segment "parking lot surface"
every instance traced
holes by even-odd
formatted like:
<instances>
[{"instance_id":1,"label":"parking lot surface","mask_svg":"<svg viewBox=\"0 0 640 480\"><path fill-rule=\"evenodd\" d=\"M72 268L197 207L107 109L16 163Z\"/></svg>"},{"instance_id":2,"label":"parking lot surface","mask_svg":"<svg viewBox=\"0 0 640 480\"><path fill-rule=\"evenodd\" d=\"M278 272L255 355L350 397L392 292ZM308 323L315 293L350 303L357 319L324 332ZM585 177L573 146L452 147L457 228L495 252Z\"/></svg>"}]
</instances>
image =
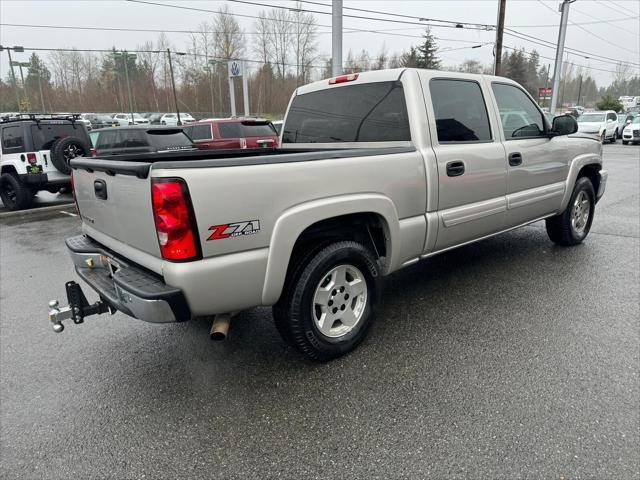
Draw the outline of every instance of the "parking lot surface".
<instances>
[{"instance_id":1,"label":"parking lot surface","mask_svg":"<svg viewBox=\"0 0 640 480\"><path fill-rule=\"evenodd\" d=\"M67 204L73 202L73 198L70 193L60 194L56 193L54 194L44 191L40 191L34 198L33 203L29 209L38 209L36 208L51 206ZM0 214L4 213L9 211L0 200Z\"/></svg>"},{"instance_id":2,"label":"parking lot surface","mask_svg":"<svg viewBox=\"0 0 640 480\"><path fill-rule=\"evenodd\" d=\"M226 343L211 343L206 320L173 325L151 325L117 314L111 317L91 317L81 326L70 324L60 336L53 333L46 317L48 299L64 299L64 281L76 278L62 240L79 231L79 219L53 212L46 220L17 219L0 225L1 293L0 301L1 475L4 479L131 478L636 478L640 476L639 350L640 146L605 145L605 167L610 173L606 194L598 205L591 234L582 246L562 249L548 241L542 222L428 259L387 278L377 322L367 340L352 354L327 364L312 364L280 340L267 307L250 310L235 317Z\"/></svg>"}]
</instances>

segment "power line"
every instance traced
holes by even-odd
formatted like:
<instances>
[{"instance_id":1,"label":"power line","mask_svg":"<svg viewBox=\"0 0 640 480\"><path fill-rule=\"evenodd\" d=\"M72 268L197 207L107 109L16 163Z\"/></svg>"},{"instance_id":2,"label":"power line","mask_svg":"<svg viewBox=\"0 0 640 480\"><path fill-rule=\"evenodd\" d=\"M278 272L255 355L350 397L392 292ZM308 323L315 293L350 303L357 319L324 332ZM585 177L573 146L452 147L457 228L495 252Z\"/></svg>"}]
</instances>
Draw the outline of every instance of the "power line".
<instances>
[{"instance_id":1,"label":"power line","mask_svg":"<svg viewBox=\"0 0 640 480\"><path fill-rule=\"evenodd\" d=\"M616 64L621 63L630 65L634 67L640 67L640 64L614 59L570 47L565 47L565 49L568 53L586 58L595 58L605 63ZM544 47L553 49L555 50L556 46L555 42L546 40L527 34L506 28L505 29L505 33L509 35Z\"/></svg>"},{"instance_id":2,"label":"power line","mask_svg":"<svg viewBox=\"0 0 640 480\"><path fill-rule=\"evenodd\" d=\"M573 26L575 26L589 34L611 45L616 47L627 51L633 53L640 55L640 53L629 49L620 45L613 43L606 39L598 35L593 32L591 32L583 27L569 20L569 23ZM541 0L536 0L546 8L555 13L557 13L555 10L546 4Z\"/></svg>"},{"instance_id":3,"label":"power line","mask_svg":"<svg viewBox=\"0 0 640 480\"><path fill-rule=\"evenodd\" d=\"M576 25L594 25L604 23L610 23L610 24L628 21L636 20L640 18L640 16L633 16L631 17L627 16L625 17L617 18L606 20L600 20L600 19L588 22L582 22L574 24ZM559 24L544 24L542 25L512 25L511 28L550 28L552 27L557 28ZM575 7L571 10L576 10ZM633 33L630 30L625 30ZM596 18L595 16L590 18Z\"/></svg>"},{"instance_id":4,"label":"power line","mask_svg":"<svg viewBox=\"0 0 640 480\"><path fill-rule=\"evenodd\" d=\"M609 20L605 19L599 19L596 17L580 10L574 7L571 10L585 17L594 19L595 21L591 22L573 23L576 26L594 24L599 24L603 23L612 25L616 22L612 19ZM614 26L619 30L627 32L636 36L638 33L619 26ZM635 18L636 19L640 18L638 15L634 17L627 17L627 19L631 19Z\"/></svg>"},{"instance_id":5,"label":"power line","mask_svg":"<svg viewBox=\"0 0 640 480\"><path fill-rule=\"evenodd\" d=\"M76 30L103 31L147 32L152 33L170 33L193 34L217 34L222 32L203 30L183 30L161 29L128 28L122 27L99 27L87 26L65 25L47 25L4 23L0 23L0 26L27 28L42 28L53 29ZM383 30L359 30L355 31L349 31L344 33L368 33L392 35L413 38L424 38L420 35L397 34ZM438 37L434 37L436 40L460 43L477 44L479 41L457 39ZM242 35L260 35L265 32L242 32ZM314 32L320 34L330 34L331 31Z\"/></svg>"}]
</instances>

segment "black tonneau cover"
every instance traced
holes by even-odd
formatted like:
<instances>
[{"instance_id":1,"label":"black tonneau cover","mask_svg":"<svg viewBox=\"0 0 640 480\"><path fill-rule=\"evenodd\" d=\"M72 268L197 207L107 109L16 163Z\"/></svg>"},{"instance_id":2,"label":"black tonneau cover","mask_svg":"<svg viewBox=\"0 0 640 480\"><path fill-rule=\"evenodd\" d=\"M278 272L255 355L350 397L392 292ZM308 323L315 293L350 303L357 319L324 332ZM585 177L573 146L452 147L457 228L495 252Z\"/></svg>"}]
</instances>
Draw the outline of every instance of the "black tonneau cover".
<instances>
[{"instance_id":1,"label":"black tonneau cover","mask_svg":"<svg viewBox=\"0 0 640 480\"><path fill-rule=\"evenodd\" d=\"M415 146L395 147L344 149L290 149L261 149L205 150L190 152L170 152L123 155L118 155L117 160L112 157L81 157L71 160L71 168L105 172L109 175L121 174L135 176L139 178L147 178L151 168L160 169L203 168L209 168L309 161L404 153L415 151Z\"/></svg>"}]
</instances>

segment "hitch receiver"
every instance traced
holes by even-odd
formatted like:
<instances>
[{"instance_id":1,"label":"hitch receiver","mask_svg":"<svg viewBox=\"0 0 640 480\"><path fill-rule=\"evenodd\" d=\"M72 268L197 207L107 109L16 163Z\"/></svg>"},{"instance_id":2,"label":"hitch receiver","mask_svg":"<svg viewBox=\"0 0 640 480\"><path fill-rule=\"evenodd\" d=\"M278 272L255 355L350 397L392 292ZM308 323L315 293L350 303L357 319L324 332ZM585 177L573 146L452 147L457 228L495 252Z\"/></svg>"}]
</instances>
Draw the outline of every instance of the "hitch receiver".
<instances>
[{"instance_id":1,"label":"hitch receiver","mask_svg":"<svg viewBox=\"0 0 640 480\"><path fill-rule=\"evenodd\" d=\"M113 314L115 311L107 303L102 300L97 301L93 304L89 304L79 284L74 281L70 281L65 284L67 298L69 305L58 309L59 304L57 300L50 300L49 305L50 310L48 317L53 324L53 328L54 332L59 333L64 330L63 320L71 318L75 324L83 323L85 317L109 312Z\"/></svg>"}]
</instances>

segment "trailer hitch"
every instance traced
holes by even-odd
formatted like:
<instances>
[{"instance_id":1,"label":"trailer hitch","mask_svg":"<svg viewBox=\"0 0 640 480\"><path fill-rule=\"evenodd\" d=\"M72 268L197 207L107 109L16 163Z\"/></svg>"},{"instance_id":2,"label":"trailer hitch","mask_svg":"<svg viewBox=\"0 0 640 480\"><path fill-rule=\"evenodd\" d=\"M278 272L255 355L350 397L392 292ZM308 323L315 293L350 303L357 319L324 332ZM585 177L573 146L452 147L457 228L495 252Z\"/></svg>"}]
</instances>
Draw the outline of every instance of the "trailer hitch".
<instances>
[{"instance_id":1,"label":"trailer hitch","mask_svg":"<svg viewBox=\"0 0 640 480\"><path fill-rule=\"evenodd\" d=\"M69 305L65 307L58 308L59 303L58 300L50 300L49 305L50 310L48 317L53 324L53 328L54 332L59 333L64 330L63 320L72 319L75 324L83 323L85 317L109 312L113 314L116 311L101 299L93 304L89 304L79 284L74 281L70 281L65 284L67 298Z\"/></svg>"}]
</instances>

